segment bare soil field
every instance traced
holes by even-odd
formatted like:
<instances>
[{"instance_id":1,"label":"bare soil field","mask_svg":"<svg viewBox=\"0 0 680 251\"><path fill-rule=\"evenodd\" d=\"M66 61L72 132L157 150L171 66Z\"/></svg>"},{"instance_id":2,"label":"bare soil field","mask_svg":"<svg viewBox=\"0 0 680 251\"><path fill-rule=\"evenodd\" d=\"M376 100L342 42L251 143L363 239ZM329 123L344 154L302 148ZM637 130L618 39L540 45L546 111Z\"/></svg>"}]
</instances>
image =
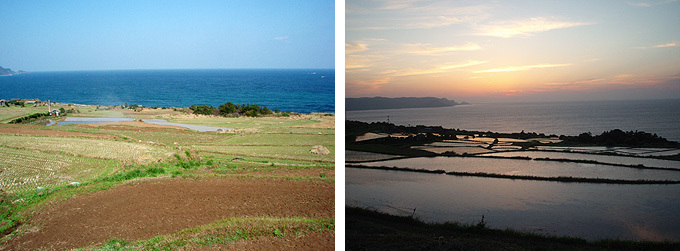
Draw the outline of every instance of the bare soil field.
<instances>
[{"instance_id":1,"label":"bare soil field","mask_svg":"<svg viewBox=\"0 0 680 251\"><path fill-rule=\"evenodd\" d=\"M334 216L334 183L283 180L223 178L206 179L148 179L136 180L111 189L75 196L69 199L57 202L51 202L38 208L32 215L30 226L21 226L25 231L11 240L0 249L9 250L68 249L100 244L114 238L130 241L147 239L155 236L169 234L185 229L207 224L217 220L233 217L286 217L329 218ZM236 250L281 248L300 249L332 249L334 233L314 233L309 235L280 238L262 237L230 243L226 246L218 247ZM204 249L208 247L186 247L190 249Z\"/></svg>"},{"instance_id":2,"label":"bare soil field","mask_svg":"<svg viewBox=\"0 0 680 251\"><path fill-rule=\"evenodd\" d=\"M269 250L333 250L334 246L334 234L330 233L313 233L304 236L296 237L292 236L283 238L277 237L263 237L250 240L236 242L227 246L198 248L193 249L188 247L188 250Z\"/></svg>"}]
</instances>

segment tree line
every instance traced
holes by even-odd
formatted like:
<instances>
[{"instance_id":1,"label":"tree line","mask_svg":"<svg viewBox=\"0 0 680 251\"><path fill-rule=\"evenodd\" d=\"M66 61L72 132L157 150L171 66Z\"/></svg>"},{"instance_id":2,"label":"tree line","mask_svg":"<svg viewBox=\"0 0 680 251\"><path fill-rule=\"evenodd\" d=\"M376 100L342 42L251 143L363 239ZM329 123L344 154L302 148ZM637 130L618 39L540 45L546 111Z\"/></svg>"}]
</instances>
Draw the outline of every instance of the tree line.
<instances>
[{"instance_id":1,"label":"tree line","mask_svg":"<svg viewBox=\"0 0 680 251\"><path fill-rule=\"evenodd\" d=\"M256 117L262 115L267 115L275 113L265 106L260 106L256 104L240 104L238 105L231 102L228 102L216 107L205 105L192 105L189 107L193 112L195 114L211 115L220 116L238 116L242 115L250 117ZM284 112L282 115L285 116L288 114ZM278 113L278 109L276 112Z\"/></svg>"}]
</instances>

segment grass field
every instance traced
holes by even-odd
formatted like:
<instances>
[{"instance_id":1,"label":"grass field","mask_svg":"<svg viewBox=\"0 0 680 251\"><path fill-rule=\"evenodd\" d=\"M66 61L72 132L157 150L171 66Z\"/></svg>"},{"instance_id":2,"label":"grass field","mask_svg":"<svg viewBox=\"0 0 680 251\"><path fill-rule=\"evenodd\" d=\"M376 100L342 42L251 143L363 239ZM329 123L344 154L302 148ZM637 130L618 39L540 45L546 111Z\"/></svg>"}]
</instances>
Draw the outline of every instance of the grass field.
<instances>
[{"instance_id":1,"label":"grass field","mask_svg":"<svg viewBox=\"0 0 680 251\"><path fill-rule=\"evenodd\" d=\"M35 107L27 105L26 107L19 107L15 106L5 107L0 107L0 123L7 123L15 119L36 113L41 113L48 112L48 108L40 106L41 107ZM56 110L61 107L55 107Z\"/></svg>"},{"instance_id":2,"label":"grass field","mask_svg":"<svg viewBox=\"0 0 680 251\"><path fill-rule=\"evenodd\" d=\"M195 116L171 109L148 109L133 111L120 109L98 110L96 106L76 107L81 112L70 116L152 118L166 119L170 122L224 127L238 129L231 133L203 132L149 125L143 123L51 126L33 125L10 125L0 131L0 250L25 249L31 245L25 239L44 230L39 223L41 212L53 210L54 206L69 202L74 198L110 190L150 179L167 179L171 182L189 180L233 179L265 183L275 181L293 184L334 184L334 115L315 114L292 117L230 118ZM150 239L128 239L111 236L95 245L72 243L73 247L129 250L136 249L198 248L208 246L237 245L238 249L250 247L268 248L271 243L285 242L291 245L310 243L325 249L333 246L333 218L311 217L292 213L290 216L269 218L254 215L244 218L226 218L207 225L188 227L182 231L165 233ZM2 107L0 111L0 123L41 111L44 107ZM331 151L327 156L309 153L314 145L323 145ZM266 201L276 202L279 198L260 198ZM53 212L49 215L65 213L70 212ZM69 185L77 181L77 186Z\"/></svg>"}]
</instances>

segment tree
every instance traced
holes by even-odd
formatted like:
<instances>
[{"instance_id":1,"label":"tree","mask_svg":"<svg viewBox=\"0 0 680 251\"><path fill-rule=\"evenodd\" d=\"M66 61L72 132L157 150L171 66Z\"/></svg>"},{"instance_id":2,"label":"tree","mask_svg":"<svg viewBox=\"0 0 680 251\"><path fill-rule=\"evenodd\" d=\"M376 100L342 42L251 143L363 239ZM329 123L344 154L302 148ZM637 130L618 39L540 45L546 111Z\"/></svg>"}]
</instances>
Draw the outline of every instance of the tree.
<instances>
[{"instance_id":1,"label":"tree","mask_svg":"<svg viewBox=\"0 0 680 251\"><path fill-rule=\"evenodd\" d=\"M228 102L219 106L219 114L225 116L229 114L232 114L237 111L237 106L231 102Z\"/></svg>"}]
</instances>

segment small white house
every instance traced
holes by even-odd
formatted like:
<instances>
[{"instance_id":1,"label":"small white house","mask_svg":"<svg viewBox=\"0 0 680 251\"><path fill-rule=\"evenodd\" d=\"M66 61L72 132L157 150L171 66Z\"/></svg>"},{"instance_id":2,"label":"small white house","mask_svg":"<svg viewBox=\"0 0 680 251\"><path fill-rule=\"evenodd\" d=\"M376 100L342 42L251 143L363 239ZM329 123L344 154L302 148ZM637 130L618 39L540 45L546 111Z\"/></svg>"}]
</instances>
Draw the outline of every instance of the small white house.
<instances>
[{"instance_id":1,"label":"small white house","mask_svg":"<svg viewBox=\"0 0 680 251\"><path fill-rule=\"evenodd\" d=\"M7 105L7 101L3 99L0 99L0 106L6 106Z\"/></svg>"}]
</instances>

